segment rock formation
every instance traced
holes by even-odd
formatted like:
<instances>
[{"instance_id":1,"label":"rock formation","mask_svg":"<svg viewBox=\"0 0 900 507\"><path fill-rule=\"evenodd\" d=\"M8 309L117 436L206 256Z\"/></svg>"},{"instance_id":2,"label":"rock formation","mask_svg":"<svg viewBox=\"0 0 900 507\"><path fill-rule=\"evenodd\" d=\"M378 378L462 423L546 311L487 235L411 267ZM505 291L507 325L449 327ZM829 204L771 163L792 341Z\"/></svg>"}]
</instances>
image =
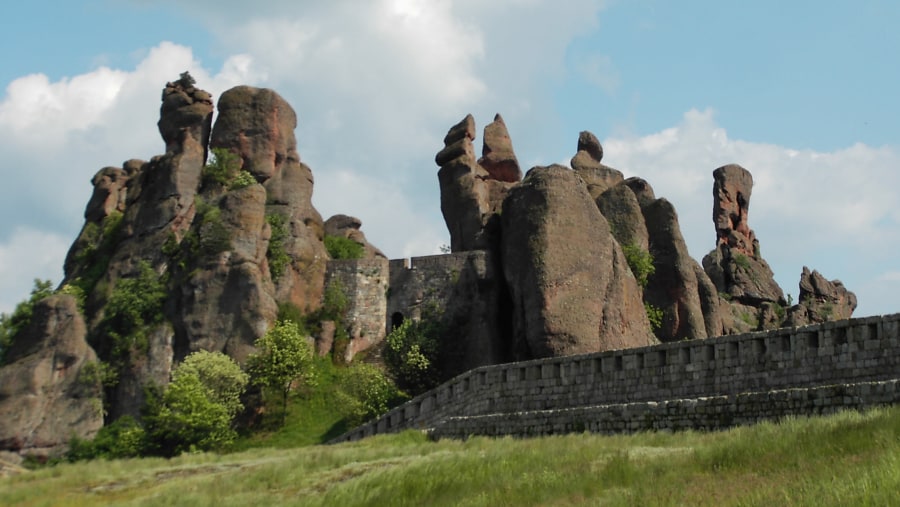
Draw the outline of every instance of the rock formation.
<instances>
[{"instance_id":1,"label":"rock formation","mask_svg":"<svg viewBox=\"0 0 900 507\"><path fill-rule=\"evenodd\" d=\"M441 191L441 209L450 233L452 252L485 249L496 250L498 243L499 211L508 190L517 183L520 174L505 125L498 114L494 122L485 128L486 136L482 161L490 167L490 171L476 161L472 142L475 138L475 123L472 115L467 115L462 121L450 129L444 140L445 147L436 155L435 160L440 169L438 175Z\"/></svg>"},{"instance_id":2,"label":"rock formation","mask_svg":"<svg viewBox=\"0 0 900 507\"><path fill-rule=\"evenodd\" d=\"M521 184L511 190L503 206L502 262L513 305L513 335L525 341L516 350L526 348L531 357L544 357L600 351L654 343L638 285L629 272L623 252L613 238L606 220L599 211L582 180L576 173L562 166L532 167Z\"/></svg>"},{"instance_id":3,"label":"rock formation","mask_svg":"<svg viewBox=\"0 0 900 507\"><path fill-rule=\"evenodd\" d=\"M703 266L719 292L727 295L730 299L745 305L757 306L765 302L785 304L783 292L774 280L773 272L760 254L759 243L748 224L749 205L753 182L751 174L741 166L733 164L718 168L713 172L714 182L713 220L716 228L716 248L703 259Z\"/></svg>"},{"instance_id":4,"label":"rock formation","mask_svg":"<svg viewBox=\"0 0 900 507\"><path fill-rule=\"evenodd\" d=\"M829 281L817 271L811 271L804 265L799 285L799 303L789 309L785 325L798 326L834 320L849 319L858 304L855 294L847 290L839 280Z\"/></svg>"},{"instance_id":5,"label":"rock formation","mask_svg":"<svg viewBox=\"0 0 900 507\"><path fill-rule=\"evenodd\" d=\"M363 246L364 252L364 258L387 258L380 250L368 242L364 233L360 230L362 223L360 219L346 215L340 214L330 217L324 224L324 231L325 235L343 237L351 240Z\"/></svg>"},{"instance_id":6,"label":"rock formation","mask_svg":"<svg viewBox=\"0 0 900 507\"><path fill-rule=\"evenodd\" d=\"M296 114L290 105L273 90L239 86L224 92L219 101L219 114L212 132L211 144L212 148L227 148L241 157L241 169L249 172L259 182L265 186L267 203L266 213L280 215L287 227L288 234L284 246L290 261L283 275L275 278L277 299L290 301L303 310L315 309L319 304L327 256L322 241L324 235L322 218L311 202L314 181L311 169L301 162L297 151L294 133L297 123Z\"/></svg>"},{"instance_id":7,"label":"rock formation","mask_svg":"<svg viewBox=\"0 0 900 507\"><path fill-rule=\"evenodd\" d=\"M71 437L92 438L103 425L103 413L97 358L86 340L87 329L74 297L66 295L54 295L35 304L30 324L23 329L7 354L8 365L0 369L0 449L15 451L27 450L30 454L43 457L57 454L67 447Z\"/></svg>"},{"instance_id":8,"label":"rock formation","mask_svg":"<svg viewBox=\"0 0 900 507\"><path fill-rule=\"evenodd\" d=\"M358 218L337 214L324 223L312 204L313 172L300 160L294 134L298 118L289 104L272 90L240 86L222 93L216 125L212 125L213 99L186 74L164 87L158 127L166 154L102 169L92 178L93 192L84 212L85 224L65 259L65 277L58 293L35 304L31 321L15 334L0 372L0 450L49 456L63 452L71 436L90 439L104 424L124 415L140 417L147 386L168 384L173 366L194 350L222 351L242 363L282 310L307 315L321 307L326 274L345 277L350 310L356 320L340 331L324 322L319 354L343 346L349 355L380 343L387 327L406 318L420 318L429 308L439 309L444 373L455 374L473 366L522 359L602 351L668 341L848 318L856 307L856 296L842 285L804 267L798 304L789 309L747 221L753 177L737 164L714 171L715 249L699 264L689 257L673 204L656 196L649 183L602 164L603 149L595 135L582 131L570 166L534 167L523 180L507 128L499 114L485 127L482 156L475 160L475 120L469 115L450 129L436 158L443 214L455 255L391 262L363 236ZM366 260L330 263L323 243L324 234L346 237L364 246ZM106 368L115 372L115 382L100 383Z\"/></svg>"}]
</instances>

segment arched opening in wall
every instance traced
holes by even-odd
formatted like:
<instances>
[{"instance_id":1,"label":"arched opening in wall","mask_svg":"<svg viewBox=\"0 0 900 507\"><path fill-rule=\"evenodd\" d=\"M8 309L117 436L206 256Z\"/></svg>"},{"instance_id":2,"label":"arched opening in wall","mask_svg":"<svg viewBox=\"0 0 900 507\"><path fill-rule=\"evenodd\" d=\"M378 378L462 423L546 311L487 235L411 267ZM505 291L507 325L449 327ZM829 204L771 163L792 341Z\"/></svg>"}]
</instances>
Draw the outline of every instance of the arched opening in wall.
<instances>
[{"instance_id":1,"label":"arched opening in wall","mask_svg":"<svg viewBox=\"0 0 900 507\"><path fill-rule=\"evenodd\" d=\"M391 317L391 329L392 331L402 325L404 321L404 315L400 312L394 312Z\"/></svg>"}]
</instances>

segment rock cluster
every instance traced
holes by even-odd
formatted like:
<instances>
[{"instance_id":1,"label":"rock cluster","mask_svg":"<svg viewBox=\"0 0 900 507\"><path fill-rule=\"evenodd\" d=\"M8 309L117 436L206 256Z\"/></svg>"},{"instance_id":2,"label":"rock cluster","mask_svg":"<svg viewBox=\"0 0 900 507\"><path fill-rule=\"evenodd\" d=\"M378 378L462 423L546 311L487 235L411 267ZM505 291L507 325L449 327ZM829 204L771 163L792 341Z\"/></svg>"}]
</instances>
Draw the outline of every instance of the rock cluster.
<instances>
[{"instance_id":1,"label":"rock cluster","mask_svg":"<svg viewBox=\"0 0 900 507\"><path fill-rule=\"evenodd\" d=\"M436 155L435 160L440 167L438 174L441 192L441 209L450 233L451 250L455 252L483 249L496 249L498 244L499 216L503 200L510 188L522 178L503 119L498 115L485 129L485 140L482 159L476 160L472 141L476 135L474 118L468 114L461 122L451 128L444 139L445 147Z\"/></svg>"},{"instance_id":2,"label":"rock cluster","mask_svg":"<svg viewBox=\"0 0 900 507\"><path fill-rule=\"evenodd\" d=\"M325 235L343 237L351 240L361 245L364 252L363 258L388 258L376 247L367 241L365 234L361 230L362 223L360 219L347 215L339 214L331 217L324 222L324 229Z\"/></svg>"},{"instance_id":3,"label":"rock cluster","mask_svg":"<svg viewBox=\"0 0 900 507\"><path fill-rule=\"evenodd\" d=\"M351 239L364 247L366 267L342 265L359 282L353 304L362 312L377 304L386 312L388 294L395 288L390 317L421 314L429 293L442 294L450 363L441 369L454 374L473 365L619 349L655 343L848 318L856 307L856 297L839 282L803 268L799 303L789 309L747 221L753 176L736 164L715 169L713 186L716 247L699 265L688 254L673 204L657 196L648 182L603 164L603 148L594 134L581 131L570 167L534 167L523 177L505 122L499 114L485 128L481 157L475 155L476 125L471 114L449 129L437 157L442 212L450 234L453 256L423 258L413 265L392 261L366 240L358 218L338 214L324 221L312 204L313 174L298 154L294 131L298 120L291 106L273 90L240 86L224 92L213 124L213 99L186 74L164 87L158 127L167 151L147 161L129 160L120 167L104 167L92 178L93 192L84 212L85 224L67 255L61 292L36 304L30 323L17 335L0 370L0 450L49 456L63 451L72 436L90 438L107 422L124 415L140 416L147 385L167 385L174 364L196 350L222 351L242 363L282 310L307 314L321 307L328 257L323 240L326 234ZM378 329L383 319L377 315L364 341L359 323L350 323L351 353L382 339ZM115 370L116 383L101 383L101 362ZM141 312L124 314L114 304L124 298ZM333 344L325 339L316 344L320 354L328 353ZM336 329L325 324L323 335L334 337Z\"/></svg>"}]
</instances>

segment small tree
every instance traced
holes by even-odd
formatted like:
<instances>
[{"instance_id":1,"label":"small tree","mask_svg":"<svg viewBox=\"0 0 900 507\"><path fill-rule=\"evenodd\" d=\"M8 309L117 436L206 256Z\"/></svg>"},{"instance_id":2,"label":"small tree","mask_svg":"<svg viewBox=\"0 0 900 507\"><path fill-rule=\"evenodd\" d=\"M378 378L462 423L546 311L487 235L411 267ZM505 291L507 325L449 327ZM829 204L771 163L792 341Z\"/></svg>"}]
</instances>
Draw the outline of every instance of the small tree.
<instances>
[{"instance_id":1,"label":"small tree","mask_svg":"<svg viewBox=\"0 0 900 507\"><path fill-rule=\"evenodd\" d=\"M254 343L259 352L248 357L247 367L253 383L263 388L264 400L267 395L266 391L278 393L281 399L282 416L281 421L283 426L286 416L288 395L294 383L300 381L310 384L315 383L315 374L313 368L313 354L310 346L296 322L288 321L278 321L275 326Z\"/></svg>"},{"instance_id":2,"label":"small tree","mask_svg":"<svg viewBox=\"0 0 900 507\"><path fill-rule=\"evenodd\" d=\"M12 314L0 314L0 364L4 364L4 357L6 352L12 345L18 333L30 323L32 317L34 305L45 298L53 294L52 284L50 280L45 280L35 279L33 288L28 299L17 304Z\"/></svg>"},{"instance_id":3,"label":"small tree","mask_svg":"<svg viewBox=\"0 0 900 507\"><path fill-rule=\"evenodd\" d=\"M433 315L420 321L406 320L393 330L385 339L386 344L383 355L388 370L395 379L400 388L414 396L434 387L441 381L441 374L438 365L439 343L440 333L439 316Z\"/></svg>"},{"instance_id":4,"label":"small tree","mask_svg":"<svg viewBox=\"0 0 900 507\"><path fill-rule=\"evenodd\" d=\"M232 359L220 353L201 351L190 355L173 372L172 380L159 400L151 402L146 421L149 439L159 452L166 455L173 455L190 450L210 450L230 444L237 437L231 421L243 407L239 399L248 382L248 377Z\"/></svg>"}]
</instances>

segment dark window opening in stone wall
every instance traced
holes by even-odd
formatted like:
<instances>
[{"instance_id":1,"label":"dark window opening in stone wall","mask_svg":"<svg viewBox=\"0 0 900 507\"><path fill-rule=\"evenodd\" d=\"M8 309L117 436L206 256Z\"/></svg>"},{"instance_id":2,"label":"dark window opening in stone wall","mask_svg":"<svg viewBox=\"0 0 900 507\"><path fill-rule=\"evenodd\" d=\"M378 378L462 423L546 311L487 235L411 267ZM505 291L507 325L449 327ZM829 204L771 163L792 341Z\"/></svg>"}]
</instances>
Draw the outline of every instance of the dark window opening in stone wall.
<instances>
[{"instance_id":1,"label":"dark window opening in stone wall","mask_svg":"<svg viewBox=\"0 0 900 507\"><path fill-rule=\"evenodd\" d=\"M391 317L391 330L395 329L402 325L404 321L404 315L400 312L394 312Z\"/></svg>"}]
</instances>

